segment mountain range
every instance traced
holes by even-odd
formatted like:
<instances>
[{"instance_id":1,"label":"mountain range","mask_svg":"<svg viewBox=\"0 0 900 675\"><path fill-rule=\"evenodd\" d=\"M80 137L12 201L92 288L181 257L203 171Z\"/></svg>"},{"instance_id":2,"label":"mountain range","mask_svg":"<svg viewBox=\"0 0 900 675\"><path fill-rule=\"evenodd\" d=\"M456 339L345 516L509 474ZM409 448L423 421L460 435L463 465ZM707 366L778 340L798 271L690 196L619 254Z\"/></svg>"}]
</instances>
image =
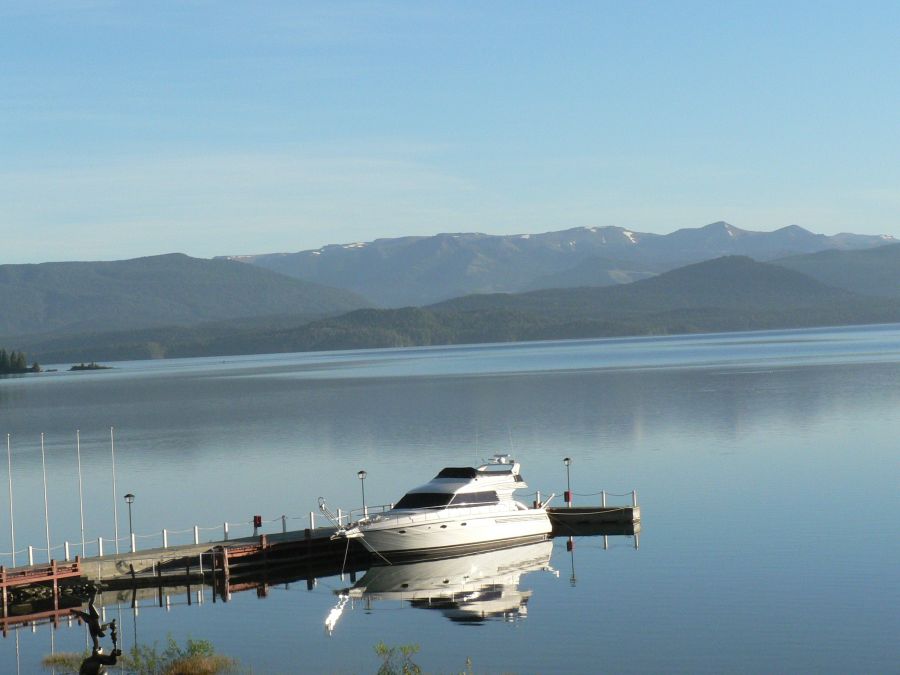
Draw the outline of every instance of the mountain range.
<instances>
[{"instance_id":1,"label":"mountain range","mask_svg":"<svg viewBox=\"0 0 900 675\"><path fill-rule=\"evenodd\" d=\"M763 262L789 256L826 251L866 250L896 241L892 237L849 234L828 235L816 234L795 225L770 232L747 231L721 221L703 227L682 229L664 235L641 233L618 227L583 227L541 234L489 235L474 233L442 234L426 237L405 237L329 246L293 253L233 256L229 258L261 267L303 280L354 291L381 307L421 306L472 293L517 292L554 287L601 286L627 283L692 263L729 255L744 255Z\"/></svg>"},{"instance_id":2,"label":"mountain range","mask_svg":"<svg viewBox=\"0 0 900 675\"><path fill-rule=\"evenodd\" d=\"M462 263L474 254L482 263L480 281L514 275L522 291L466 293L413 307L377 309L369 300L390 290L372 277L365 298L349 289L378 266L360 271L345 257L347 277L329 272L340 288L295 278L256 265L225 259L203 260L175 254L111 262L54 263L0 266L0 346L27 352L32 360L57 362L485 342L756 329L900 321L900 245L888 237L845 235L826 237L790 227L771 233L748 233L721 223L665 235L644 235L617 228L602 231L610 258L580 252L602 232L582 229L513 238L482 235L446 235L378 241L341 250L365 251L367 259L384 250L395 285L402 279L425 298L472 284L474 267ZM743 255L714 256L723 249L740 245L762 257L796 248L831 248L763 261ZM684 257L704 259L661 272L664 266ZM432 253L417 261L415 253ZM658 249L664 239L672 245Z\"/></svg>"},{"instance_id":3,"label":"mountain range","mask_svg":"<svg viewBox=\"0 0 900 675\"><path fill-rule=\"evenodd\" d=\"M872 297L829 286L806 275L771 263L762 263L739 255L697 263L625 285L542 290L518 294L487 294L467 296L429 306L388 309L361 309L310 322L222 322L173 331L156 330L92 336L90 340L52 340L28 345L44 361L71 361L86 358L137 358L216 355L432 345L728 331L874 323L900 322L900 298Z\"/></svg>"}]
</instances>

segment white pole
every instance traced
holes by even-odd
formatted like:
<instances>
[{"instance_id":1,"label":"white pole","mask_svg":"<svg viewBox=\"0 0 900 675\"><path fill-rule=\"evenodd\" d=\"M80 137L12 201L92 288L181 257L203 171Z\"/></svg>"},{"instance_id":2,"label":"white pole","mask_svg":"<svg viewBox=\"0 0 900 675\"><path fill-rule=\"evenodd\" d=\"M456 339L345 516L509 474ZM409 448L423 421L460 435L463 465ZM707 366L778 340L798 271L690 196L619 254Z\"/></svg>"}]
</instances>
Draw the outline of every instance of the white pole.
<instances>
[{"instance_id":1,"label":"white pole","mask_svg":"<svg viewBox=\"0 0 900 675\"><path fill-rule=\"evenodd\" d=\"M117 500L116 475L115 455L114 434L114 427L110 426L110 436L112 463L112 485L114 512L115 546L116 554L119 554L119 528L118 523Z\"/></svg>"},{"instance_id":2,"label":"white pole","mask_svg":"<svg viewBox=\"0 0 900 675\"><path fill-rule=\"evenodd\" d=\"M65 541L64 550L65 559L67 562L70 561L70 545L68 541Z\"/></svg>"},{"instance_id":3,"label":"white pole","mask_svg":"<svg viewBox=\"0 0 900 675\"><path fill-rule=\"evenodd\" d=\"M103 557L104 553L103 548L103 539L102 537L98 537L98 553L99 557Z\"/></svg>"},{"instance_id":4,"label":"white pole","mask_svg":"<svg viewBox=\"0 0 900 675\"><path fill-rule=\"evenodd\" d=\"M195 545L199 545L199 527L195 525L194 528L194 543Z\"/></svg>"},{"instance_id":5,"label":"white pole","mask_svg":"<svg viewBox=\"0 0 900 675\"><path fill-rule=\"evenodd\" d=\"M227 521L226 520L223 524L223 530L224 540L226 541L228 540L228 536L229 530Z\"/></svg>"},{"instance_id":6,"label":"white pole","mask_svg":"<svg viewBox=\"0 0 900 675\"><path fill-rule=\"evenodd\" d=\"M79 492L80 510L81 535L82 543L82 555L84 555L86 550L84 516L83 489L82 470L80 452L80 430L76 429L76 436L77 465L78 473Z\"/></svg>"},{"instance_id":7,"label":"white pole","mask_svg":"<svg viewBox=\"0 0 900 675\"><path fill-rule=\"evenodd\" d=\"M166 549L168 548L168 542L167 529L164 528L162 531L162 536L163 548Z\"/></svg>"},{"instance_id":8,"label":"white pole","mask_svg":"<svg viewBox=\"0 0 900 675\"><path fill-rule=\"evenodd\" d=\"M134 553L136 552L136 536L133 532L130 537L131 541L131 552Z\"/></svg>"},{"instance_id":9,"label":"white pole","mask_svg":"<svg viewBox=\"0 0 900 675\"><path fill-rule=\"evenodd\" d=\"M9 501L10 523L10 528L12 551L12 566L16 567L16 551L13 506L13 489L11 463L11 436L8 432L7 437L8 471L9 485Z\"/></svg>"},{"instance_id":10,"label":"white pole","mask_svg":"<svg viewBox=\"0 0 900 675\"><path fill-rule=\"evenodd\" d=\"M48 496L45 455L44 446L44 434L42 431L41 436L41 451L42 463L43 485L44 495L45 517L46 538L48 562L51 560L50 539L49 519Z\"/></svg>"}]
</instances>

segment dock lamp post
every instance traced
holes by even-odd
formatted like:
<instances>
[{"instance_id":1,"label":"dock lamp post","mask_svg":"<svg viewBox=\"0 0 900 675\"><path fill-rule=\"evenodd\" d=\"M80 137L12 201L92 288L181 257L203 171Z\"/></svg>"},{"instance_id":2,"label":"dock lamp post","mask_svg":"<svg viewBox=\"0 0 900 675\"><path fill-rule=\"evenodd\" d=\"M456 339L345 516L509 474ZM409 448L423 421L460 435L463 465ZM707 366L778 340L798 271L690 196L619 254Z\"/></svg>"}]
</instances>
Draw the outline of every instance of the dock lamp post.
<instances>
[{"instance_id":1,"label":"dock lamp post","mask_svg":"<svg viewBox=\"0 0 900 675\"><path fill-rule=\"evenodd\" d=\"M568 507L572 507L572 496L570 482L570 468L571 460L569 457L565 457L563 461L566 467L567 481L567 489L565 493L565 501Z\"/></svg>"},{"instance_id":2,"label":"dock lamp post","mask_svg":"<svg viewBox=\"0 0 900 675\"><path fill-rule=\"evenodd\" d=\"M364 482L367 476L367 472L364 470L360 470L357 475L361 483L362 498L363 510L363 518L367 518L367 509L366 504Z\"/></svg>"},{"instance_id":3,"label":"dock lamp post","mask_svg":"<svg viewBox=\"0 0 900 675\"><path fill-rule=\"evenodd\" d=\"M135 539L133 531L132 512L132 505L135 500L135 494L129 493L124 496L124 500L125 500L128 506L129 522L129 528L131 547L131 552L134 553L135 551Z\"/></svg>"}]
</instances>

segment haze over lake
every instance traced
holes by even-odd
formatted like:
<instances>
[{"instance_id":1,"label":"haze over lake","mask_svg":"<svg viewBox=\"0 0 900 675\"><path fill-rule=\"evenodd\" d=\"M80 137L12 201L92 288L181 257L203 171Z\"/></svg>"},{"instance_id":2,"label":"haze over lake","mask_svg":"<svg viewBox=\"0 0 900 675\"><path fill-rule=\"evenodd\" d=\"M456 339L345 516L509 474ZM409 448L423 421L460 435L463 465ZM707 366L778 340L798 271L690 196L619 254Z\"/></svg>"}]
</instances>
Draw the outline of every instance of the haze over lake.
<instances>
[{"instance_id":1,"label":"haze over lake","mask_svg":"<svg viewBox=\"0 0 900 675\"><path fill-rule=\"evenodd\" d=\"M135 493L134 526L141 547L159 546L161 529L186 530L198 524L211 539L228 520L235 535L249 534L253 513L304 528L319 496L344 509L360 506L359 468L367 470L367 503L389 503L445 466L470 465L496 452L510 452L520 461L529 492L562 493L566 486L562 457L570 456L576 504L599 503L598 491L638 492L643 515L639 549L631 537L578 539L572 557L561 539L554 540L551 564L560 575L538 569L522 575L518 588L531 591L525 616L473 624L450 621L444 613L389 601L347 606L330 637L323 622L350 579L322 578L311 592L302 583L273 588L268 598L236 593L230 603L123 610L125 640L164 644L167 636L205 638L255 672L297 672L297 659L314 672L375 672L374 643L420 644L417 660L427 672L459 672L471 655L476 672L896 672L900 626L897 441L900 433L900 326L538 343L115 363L113 370L85 373L59 372L0 380L0 434L11 434L17 548L45 545L39 433L45 433L52 547L81 542L74 429L81 429L86 539L114 538L109 428L115 426L120 537L128 530L121 494ZM50 627L19 631L18 656L22 672L31 672L51 647ZM82 650L85 628L63 626L52 635L56 652ZM0 671L16 672L17 641L12 634L0 643ZM3 515L0 553L10 552L8 516Z\"/></svg>"}]
</instances>

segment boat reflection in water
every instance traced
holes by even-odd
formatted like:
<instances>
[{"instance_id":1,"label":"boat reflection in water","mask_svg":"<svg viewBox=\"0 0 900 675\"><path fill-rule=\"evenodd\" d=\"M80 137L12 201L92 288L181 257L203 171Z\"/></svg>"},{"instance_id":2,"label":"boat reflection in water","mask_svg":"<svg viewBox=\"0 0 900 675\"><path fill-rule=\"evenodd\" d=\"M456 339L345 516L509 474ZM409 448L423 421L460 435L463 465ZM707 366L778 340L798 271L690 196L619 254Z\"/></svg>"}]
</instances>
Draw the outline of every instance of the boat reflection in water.
<instances>
[{"instance_id":1,"label":"boat reflection in water","mask_svg":"<svg viewBox=\"0 0 900 675\"><path fill-rule=\"evenodd\" d=\"M326 630L331 634L346 606L362 600L368 610L376 602L402 602L416 608L439 610L452 621L479 625L490 619L514 621L527 617L527 604L533 592L518 588L522 574L537 571L549 571L559 576L550 566L552 542L548 540L536 543L445 559L432 559L403 564L372 566L354 586L336 592L340 600L325 619Z\"/></svg>"}]
</instances>

